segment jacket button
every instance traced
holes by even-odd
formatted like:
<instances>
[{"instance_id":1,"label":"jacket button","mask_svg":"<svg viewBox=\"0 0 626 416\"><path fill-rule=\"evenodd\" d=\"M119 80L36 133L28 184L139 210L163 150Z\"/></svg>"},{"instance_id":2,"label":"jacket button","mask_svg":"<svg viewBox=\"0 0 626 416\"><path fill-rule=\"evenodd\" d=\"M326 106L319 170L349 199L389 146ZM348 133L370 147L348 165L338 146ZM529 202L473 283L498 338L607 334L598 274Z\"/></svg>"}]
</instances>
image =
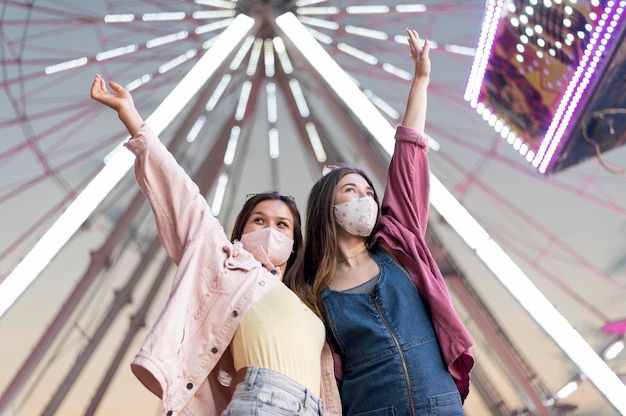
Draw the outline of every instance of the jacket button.
<instances>
[{"instance_id":1,"label":"jacket button","mask_svg":"<svg viewBox=\"0 0 626 416\"><path fill-rule=\"evenodd\" d=\"M167 416L172 416L173 412L171 410L167 412Z\"/></svg>"},{"instance_id":2,"label":"jacket button","mask_svg":"<svg viewBox=\"0 0 626 416\"><path fill-rule=\"evenodd\" d=\"M217 353L218 351L219 350L215 347L212 347L211 350L212 353Z\"/></svg>"},{"instance_id":3,"label":"jacket button","mask_svg":"<svg viewBox=\"0 0 626 416\"><path fill-rule=\"evenodd\" d=\"M193 388L193 384L191 383L187 383L186 387L189 391L190 390Z\"/></svg>"},{"instance_id":4,"label":"jacket button","mask_svg":"<svg viewBox=\"0 0 626 416\"><path fill-rule=\"evenodd\" d=\"M231 317L236 317L238 316L238 312L236 311L237 310L233 311L231 315L233 316Z\"/></svg>"},{"instance_id":5,"label":"jacket button","mask_svg":"<svg viewBox=\"0 0 626 416\"><path fill-rule=\"evenodd\" d=\"M278 272L274 269L269 272L273 275L274 275Z\"/></svg>"},{"instance_id":6,"label":"jacket button","mask_svg":"<svg viewBox=\"0 0 626 416\"><path fill-rule=\"evenodd\" d=\"M262 286L266 285L265 284L265 282L266 281L263 280L259 281L259 285Z\"/></svg>"}]
</instances>

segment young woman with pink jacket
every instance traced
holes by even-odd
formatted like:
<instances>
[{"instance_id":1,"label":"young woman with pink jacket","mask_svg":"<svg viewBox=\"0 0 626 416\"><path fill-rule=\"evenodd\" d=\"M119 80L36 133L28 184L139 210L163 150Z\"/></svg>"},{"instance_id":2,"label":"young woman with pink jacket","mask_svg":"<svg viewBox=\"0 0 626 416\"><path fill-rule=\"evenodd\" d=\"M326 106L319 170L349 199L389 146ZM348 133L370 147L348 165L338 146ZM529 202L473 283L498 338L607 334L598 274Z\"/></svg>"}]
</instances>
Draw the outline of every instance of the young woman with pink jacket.
<instances>
[{"instance_id":1,"label":"young woman with pink jacket","mask_svg":"<svg viewBox=\"0 0 626 416\"><path fill-rule=\"evenodd\" d=\"M137 112L130 93L115 82L108 83L114 93L109 92L103 79L96 74L91 90L91 97L115 110L131 136L125 146L136 155L135 178L150 203L162 243L177 268L169 298L131 365L132 371L145 386L162 400L162 415L242 415L257 414L272 415L297 414L305 416L341 414L341 406L333 371L333 362L322 321L287 286L294 278L291 266L301 254L302 238L299 213L292 199L276 193L266 193L253 196L246 202L235 224L231 243L197 187Z\"/></svg>"}]
</instances>

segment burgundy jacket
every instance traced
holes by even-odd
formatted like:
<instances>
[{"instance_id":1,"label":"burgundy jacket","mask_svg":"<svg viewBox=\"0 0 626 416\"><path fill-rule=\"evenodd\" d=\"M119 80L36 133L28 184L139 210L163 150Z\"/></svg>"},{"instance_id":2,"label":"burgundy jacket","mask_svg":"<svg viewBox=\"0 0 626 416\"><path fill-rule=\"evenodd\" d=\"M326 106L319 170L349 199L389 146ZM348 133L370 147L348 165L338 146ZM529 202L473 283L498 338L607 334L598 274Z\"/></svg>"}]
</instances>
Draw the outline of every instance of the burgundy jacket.
<instances>
[{"instance_id":1,"label":"burgundy jacket","mask_svg":"<svg viewBox=\"0 0 626 416\"><path fill-rule=\"evenodd\" d=\"M426 138L413 129L405 126L398 126L396 130L394 152L389 165L387 183L381 209L382 219L382 226L375 234L371 244L384 243L389 247L399 262L408 272L423 298L431 313L432 321L446 365L454 378L463 400L467 397L469 390L469 374L474 362L470 349L473 344L472 339L454 308L444 279L425 241L429 209L430 173L427 155L428 147Z\"/></svg>"}]
</instances>

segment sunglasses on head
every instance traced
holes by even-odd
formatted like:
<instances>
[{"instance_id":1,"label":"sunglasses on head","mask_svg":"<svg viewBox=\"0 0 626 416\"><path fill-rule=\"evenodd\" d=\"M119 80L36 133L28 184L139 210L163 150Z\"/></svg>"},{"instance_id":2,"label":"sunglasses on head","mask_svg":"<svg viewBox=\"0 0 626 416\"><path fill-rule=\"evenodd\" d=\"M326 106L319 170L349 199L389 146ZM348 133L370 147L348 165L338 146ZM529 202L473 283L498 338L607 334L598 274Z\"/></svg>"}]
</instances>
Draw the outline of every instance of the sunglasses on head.
<instances>
[{"instance_id":1,"label":"sunglasses on head","mask_svg":"<svg viewBox=\"0 0 626 416\"><path fill-rule=\"evenodd\" d=\"M341 168L341 166L335 165L325 165L322 171L322 176L326 176L329 173L335 170L337 170Z\"/></svg>"},{"instance_id":2,"label":"sunglasses on head","mask_svg":"<svg viewBox=\"0 0 626 416\"><path fill-rule=\"evenodd\" d=\"M262 194L256 193L250 193L245 196L245 200L248 201L253 198ZM293 196L289 195L284 195L280 194L280 198L281 197L287 198L295 202L295 198ZM271 193L267 193L268 195Z\"/></svg>"}]
</instances>

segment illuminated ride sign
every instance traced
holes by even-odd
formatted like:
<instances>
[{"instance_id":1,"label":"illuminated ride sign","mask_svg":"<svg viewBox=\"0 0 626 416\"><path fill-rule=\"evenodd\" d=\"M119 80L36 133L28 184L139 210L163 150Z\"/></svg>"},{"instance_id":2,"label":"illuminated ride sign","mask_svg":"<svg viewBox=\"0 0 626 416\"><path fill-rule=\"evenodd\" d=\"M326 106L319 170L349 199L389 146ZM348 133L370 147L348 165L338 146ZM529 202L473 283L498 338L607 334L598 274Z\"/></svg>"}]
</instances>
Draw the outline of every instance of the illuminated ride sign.
<instances>
[{"instance_id":1,"label":"illuminated ride sign","mask_svg":"<svg viewBox=\"0 0 626 416\"><path fill-rule=\"evenodd\" d=\"M513 0L509 1L489 0L477 49L465 93L465 98L489 124L541 173L554 173L607 150L626 144L626 101L623 78L626 73L626 44L620 41L624 34L626 1L604 0L583 1L579 0Z\"/></svg>"}]
</instances>

